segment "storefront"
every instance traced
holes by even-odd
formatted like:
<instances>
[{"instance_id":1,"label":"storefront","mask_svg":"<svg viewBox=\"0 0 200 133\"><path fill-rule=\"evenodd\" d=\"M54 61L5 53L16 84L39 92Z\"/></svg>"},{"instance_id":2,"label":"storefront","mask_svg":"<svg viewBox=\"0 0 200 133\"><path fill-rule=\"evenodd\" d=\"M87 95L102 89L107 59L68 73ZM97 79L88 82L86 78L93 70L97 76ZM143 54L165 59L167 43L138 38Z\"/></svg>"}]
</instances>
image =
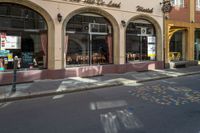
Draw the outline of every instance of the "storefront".
<instances>
[{"instance_id":1,"label":"storefront","mask_svg":"<svg viewBox=\"0 0 200 133\"><path fill-rule=\"evenodd\" d=\"M149 2L139 0L135 1L129 0L125 2L118 0L115 1L105 0L100 1L96 0L92 1L50 0L0 0L0 16L2 21L0 23L0 39L1 48L0 71L1 69L0 79L1 83L11 83L12 70L13 66L13 59L16 55L19 59L18 68L20 71L18 74L18 82L25 81L31 81L36 79L59 78L64 78L72 76L89 76L100 75L108 73L121 73L133 71L142 71L152 69L163 68L163 34L163 17L159 3L163 0L153 0Z\"/></svg>"},{"instance_id":2,"label":"storefront","mask_svg":"<svg viewBox=\"0 0 200 133\"><path fill-rule=\"evenodd\" d=\"M199 29L200 25L199 24L200 21L199 16L199 8L200 7L196 6L199 1L195 1L185 0L186 1L182 1L182 3L177 3L175 2L171 3L168 1L167 3L171 9L169 12L165 12L164 17L165 36L165 53L164 51L165 59L165 64L166 68L171 67L171 68L178 67L185 67L190 66L197 65L199 60L199 33L200 35Z\"/></svg>"},{"instance_id":3,"label":"storefront","mask_svg":"<svg viewBox=\"0 0 200 133\"><path fill-rule=\"evenodd\" d=\"M173 23L175 24L172 24L172 21L169 21L168 26L168 33L165 34L167 35L166 42L166 49L165 53L166 57L165 64L166 62L166 67L171 67L170 65L175 63L180 64L186 64L183 66L197 65L199 58L199 49L198 45L199 37L199 33L198 29L196 30L195 24L187 23L183 23L183 22L179 24L175 20ZM173 64L172 67L174 67Z\"/></svg>"}]
</instances>

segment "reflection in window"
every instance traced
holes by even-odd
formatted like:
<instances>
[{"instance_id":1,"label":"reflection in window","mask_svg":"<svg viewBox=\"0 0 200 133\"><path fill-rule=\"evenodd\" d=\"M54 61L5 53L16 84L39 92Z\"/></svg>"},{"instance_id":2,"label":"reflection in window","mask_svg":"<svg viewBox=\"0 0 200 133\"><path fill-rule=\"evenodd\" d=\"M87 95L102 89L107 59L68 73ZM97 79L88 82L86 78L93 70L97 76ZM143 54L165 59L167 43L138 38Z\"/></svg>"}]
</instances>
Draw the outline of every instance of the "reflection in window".
<instances>
[{"instance_id":1,"label":"reflection in window","mask_svg":"<svg viewBox=\"0 0 200 133\"><path fill-rule=\"evenodd\" d=\"M156 39L153 25L147 21L145 20L137 20L130 22L126 30L126 58L127 62L134 61L140 61L151 60L155 60L156 56Z\"/></svg>"},{"instance_id":2,"label":"reflection in window","mask_svg":"<svg viewBox=\"0 0 200 133\"><path fill-rule=\"evenodd\" d=\"M19 59L19 61L17 67L20 69L29 68L27 69L38 68L46 68L47 66L47 26L46 22L43 17L36 12L26 7L20 5L14 4L2 3L0 6L0 45L1 43L0 50L0 57L2 61L3 59L1 66L1 70L6 70L13 69L13 59L16 55Z\"/></svg>"},{"instance_id":3,"label":"reflection in window","mask_svg":"<svg viewBox=\"0 0 200 133\"><path fill-rule=\"evenodd\" d=\"M170 47L169 60L172 61L176 61L183 60L183 53L182 51L183 47L183 43L182 39L183 33L182 31L177 31L179 32L175 32L170 41Z\"/></svg>"},{"instance_id":4,"label":"reflection in window","mask_svg":"<svg viewBox=\"0 0 200 133\"><path fill-rule=\"evenodd\" d=\"M200 10L200 0L196 0L196 8L199 12Z\"/></svg>"},{"instance_id":5,"label":"reflection in window","mask_svg":"<svg viewBox=\"0 0 200 133\"><path fill-rule=\"evenodd\" d=\"M175 6L180 7L184 7L184 0L171 0L172 5Z\"/></svg>"},{"instance_id":6,"label":"reflection in window","mask_svg":"<svg viewBox=\"0 0 200 133\"><path fill-rule=\"evenodd\" d=\"M195 42L194 46L195 44L194 49L194 56L195 60L196 60L200 61L200 29L196 29L195 34Z\"/></svg>"},{"instance_id":7,"label":"reflection in window","mask_svg":"<svg viewBox=\"0 0 200 133\"><path fill-rule=\"evenodd\" d=\"M84 14L75 15L75 16L71 18L66 27L66 33L64 42L65 42L66 64L67 66L71 66L78 65L78 66L82 65L103 64L109 64L113 63L113 52L112 33L112 29L110 23L103 17L97 14L83 13Z\"/></svg>"}]
</instances>

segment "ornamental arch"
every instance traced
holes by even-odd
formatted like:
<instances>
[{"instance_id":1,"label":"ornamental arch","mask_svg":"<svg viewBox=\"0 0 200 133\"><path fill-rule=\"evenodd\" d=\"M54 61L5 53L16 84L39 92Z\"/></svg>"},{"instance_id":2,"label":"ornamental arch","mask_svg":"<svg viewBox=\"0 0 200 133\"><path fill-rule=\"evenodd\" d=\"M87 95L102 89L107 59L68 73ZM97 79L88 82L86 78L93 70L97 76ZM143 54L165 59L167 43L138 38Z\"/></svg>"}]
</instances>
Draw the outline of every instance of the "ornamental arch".
<instances>
[{"instance_id":1,"label":"ornamental arch","mask_svg":"<svg viewBox=\"0 0 200 133\"><path fill-rule=\"evenodd\" d=\"M158 22L153 18L147 15L138 15L133 17L127 22L126 31L125 47L126 55L126 60L127 62L132 61L162 61L163 59L162 53L163 49L162 42L162 33L161 28Z\"/></svg>"},{"instance_id":2,"label":"ornamental arch","mask_svg":"<svg viewBox=\"0 0 200 133\"><path fill-rule=\"evenodd\" d=\"M51 61L53 54L54 56L53 51L51 51L54 47L54 34L53 36L54 30L54 26L52 18L50 16L45 9L44 9L35 3L30 1L24 0L0 0L0 5L14 5L14 9L16 6L16 10L20 9L21 14L22 14L27 11L27 17L25 17L23 21L16 17L19 20L18 25L27 25L25 26L20 28L19 27L15 28L13 28L13 31L18 34L23 34L22 38L21 43L26 43L27 41L34 45L35 45L37 42L38 46L33 46L32 49L27 50L28 46L25 46L25 44L19 44L22 45L23 49L26 49L25 51L19 49L16 51L22 51L19 55L21 59L23 59L22 55L26 56L30 56L30 60L28 62L28 58L27 60L25 64L22 64L18 67L32 68L32 67L53 69L54 67L52 59ZM42 24L38 22L38 25L34 24L36 25L34 26L38 28L32 28L28 21L32 19L36 20L37 17L38 21L43 21L43 27L41 26ZM39 62L36 62L34 58L37 57L41 59L35 59ZM32 14L34 18L29 17L31 16ZM12 32L12 28L11 27L10 32ZM29 36L28 38L24 36ZM25 61L22 60L22 62L25 62ZM23 19L23 18L24 17L20 18ZM13 50L14 49L10 50L13 51ZM12 55L15 56L15 55L16 54ZM19 8L24 8L22 9ZM31 34L26 34L29 33Z\"/></svg>"},{"instance_id":3,"label":"ornamental arch","mask_svg":"<svg viewBox=\"0 0 200 133\"><path fill-rule=\"evenodd\" d=\"M64 66L84 65L107 64L117 64L118 62L118 52L119 40L118 42L119 36L119 27L117 22L113 16L107 12L99 8L93 7L85 7L76 10L70 13L65 19L63 25L63 53ZM74 42L81 42L82 40L82 47L80 43L75 44L77 43ZM74 41L75 35L78 40ZM79 23L75 24L75 23L77 19Z\"/></svg>"}]
</instances>

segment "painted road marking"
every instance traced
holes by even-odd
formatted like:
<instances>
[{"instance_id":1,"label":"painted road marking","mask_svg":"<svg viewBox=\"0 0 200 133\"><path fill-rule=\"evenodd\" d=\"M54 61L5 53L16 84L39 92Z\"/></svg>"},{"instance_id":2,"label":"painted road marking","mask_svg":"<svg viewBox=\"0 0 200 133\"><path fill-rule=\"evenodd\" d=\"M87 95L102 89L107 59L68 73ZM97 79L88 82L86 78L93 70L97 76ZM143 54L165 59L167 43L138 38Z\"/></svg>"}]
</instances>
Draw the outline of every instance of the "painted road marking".
<instances>
[{"instance_id":1,"label":"painted road marking","mask_svg":"<svg viewBox=\"0 0 200 133\"><path fill-rule=\"evenodd\" d=\"M8 103L0 103L0 109L3 108L4 108L12 103L10 102L6 102Z\"/></svg>"},{"instance_id":2,"label":"painted road marking","mask_svg":"<svg viewBox=\"0 0 200 133\"><path fill-rule=\"evenodd\" d=\"M125 128L130 129L136 128L140 128L144 126L143 125L138 118L137 119L135 115L133 115L133 113L125 109L126 110L121 110L117 111L117 115L119 119Z\"/></svg>"},{"instance_id":3,"label":"painted road marking","mask_svg":"<svg viewBox=\"0 0 200 133\"><path fill-rule=\"evenodd\" d=\"M115 101L106 101L92 102L90 104L90 109L93 110L105 109L114 108L120 107L127 106L127 102L124 100L119 100Z\"/></svg>"},{"instance_id":4,"label":"painted road marking","mask_svg":"<svg viewBox=\"0 0 200 133\"><path fill-rule=\"evenodd\" d=\"M72 79L77 81L91 83L98 82L98 80L86 78L76 77L71 77L68 79Z\"/></svg>"},{"instance_id":5,"label":"painted road marking","mask_svg":"<svg viewBox=\"0 0 200 133\"><path fill-rule=\"evenodd\" d=\"M57 95L52 98L53 99L59 99L64 97L64 95Z\"/></svg>"},{"instance_id":6,"label":"painted road marking","mask_svg":"<svg viewBox=\"0 0 200 133\"><path fill-rule=\"evenodd\" d=\"M130 111L126 109L122 110L118 110L114 112L109 112L105 114L100 114L100 118L103 128L105 132L106 133L119 133L117 132L121 129L131 129L142 128L143 126L142 122Z\"/></svg>"},{"instance_id":7,"label":"painted road marking","mask_svg":"<svg viewBox=\"0 0 200 133\"><path fill-rule=\"evenodd\" d=\"M105 133L118 133L119 128L120 130L119 122L116 115L110 112L106 114L101 114L100 117L101 122L103 126Z\"/></svg>"}]
</instances>

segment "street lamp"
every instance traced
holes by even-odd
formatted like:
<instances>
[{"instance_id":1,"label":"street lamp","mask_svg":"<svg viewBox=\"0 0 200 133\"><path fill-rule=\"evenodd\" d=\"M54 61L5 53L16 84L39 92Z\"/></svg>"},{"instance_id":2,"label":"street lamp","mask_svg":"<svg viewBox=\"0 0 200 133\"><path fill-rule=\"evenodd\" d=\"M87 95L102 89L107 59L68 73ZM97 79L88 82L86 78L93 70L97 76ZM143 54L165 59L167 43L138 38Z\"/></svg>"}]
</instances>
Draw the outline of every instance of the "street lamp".
<instances>
[{"instance_id":1,"label":"street lamp","mask_svg":"<svg viewBox=\"0 0 200 133\"><path fill-rule=\"evenodd\" d=\"M121 23L124 28L126 25L126 21L125 20L121 20Z\"/></svg>"},{"instance_id":2,"label":"street lamp","mask_svg":"<svg viewBox=\"0 0 200 133\"><path fill-rule=\"evenodd\" d=\"M57 19L59 23L62 21L62 16L59 12L57 15Z\"/></svg>"}]
</instances>

